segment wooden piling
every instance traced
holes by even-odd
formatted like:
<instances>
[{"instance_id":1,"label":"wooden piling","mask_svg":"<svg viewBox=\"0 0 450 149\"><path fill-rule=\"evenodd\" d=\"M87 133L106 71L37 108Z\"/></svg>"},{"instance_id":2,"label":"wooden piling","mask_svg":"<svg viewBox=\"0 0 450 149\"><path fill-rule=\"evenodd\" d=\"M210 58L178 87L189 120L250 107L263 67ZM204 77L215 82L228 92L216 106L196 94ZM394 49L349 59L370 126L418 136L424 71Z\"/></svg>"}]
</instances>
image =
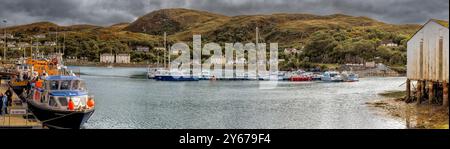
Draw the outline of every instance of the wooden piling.
<instances>
[{"instance_id":1,"label":"wooden piling","mask_svg":"<svg viewBox=\"0 0 450 149\"><path fill-rule=\"evenodd\" d=\"M411 97L410 92L411 94L410 87L410 79L407 79L406 84L406 97L405 101L409 101L410 99L410 95Z\"/></svg>"},{"instance_id":2,"label":"wooden piling","mask_svg":"<svg viewBox=\"0 0 450 149\"><path fill-rule=\"evenodd\" d=\"M429 81L428 84L428 100L430 105L432 104L434 97L434 83L433 81Z\"/></svg>"},{"instance_id":3,"label":"wooden piling","mask_svg":"<svg viewBox=\"0 0 450 149\"><path fill-rule=\"evenodd\" d=\"M447 107L449 106L448 101L448 84L445 80L443 83L443 107Z\"/></svg>"},{"instance_id":4,"label":"wooden piling","mask_svg":"<svg viewBox=\"0 0 450 149\"><path fill-rule=\"evenodd\" d=\"M418 80L420 81L417 81L417 86L416 93L417 95L416 94L417 104L419 104L421 103L422 93L422 81Z\"/></svg>"}]
</instances>

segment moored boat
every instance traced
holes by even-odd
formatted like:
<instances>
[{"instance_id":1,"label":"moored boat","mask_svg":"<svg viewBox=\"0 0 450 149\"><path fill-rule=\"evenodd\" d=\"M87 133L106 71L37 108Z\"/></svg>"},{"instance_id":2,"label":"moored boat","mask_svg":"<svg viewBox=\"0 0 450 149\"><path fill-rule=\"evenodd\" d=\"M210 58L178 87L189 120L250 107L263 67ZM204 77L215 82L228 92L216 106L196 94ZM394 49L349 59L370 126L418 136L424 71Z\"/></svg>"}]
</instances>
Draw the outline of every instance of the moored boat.
<instances>
[{"instance_id":1,"label":"moored boat","mask_svg":"<svg viewBox=\"0 0 450 149\"><path fill-rule=\"evenodd\" d=\"M297 76L293 76L288 80L297 82L306 81L312 81L312 77L311 76L303 75L295 75Z\"/></svg>"},{"instance_id":2,"label":"moored boat","mask_svg":"<svg viewBox=\"0 0 450 149\"><path fill-rule=\"evenodd\" d=\"M324 72L322 77L321 80L327 82L342 82L343 80L343 79L339 72L333 71L326 71L328 72Z\"/></svg>"},{"instance_id":3,"label":"moored boat","mask_svg":"<svg viewBox=\"0 0 450 149\"><path fill-rule=\"evenodd\" d=\"M50 128L65 129L79 129L84 125L93 114L95 110L94 106L95 106L93 98L88 96L88 93L83 80L75 76L66 76L59 75L55 76L49 76L42 80L42 83L36 83L31 91L26 98L28 108L42 123L45 126Z\"/></svg>"},{"instance_id":4,"label":"moored boat","mask_svg":"<svg viewBox=\"0 0 450 149\"><path fill-rule=\"evenodd\" d=\"M343 72L342 75L343 81L346 82L355 82L359 81L359 75L352 72L348 73L349 72Z\"/></svg>"},{"instance_id":5,"label":"moored boat","mask_svg":"<svg viewBox=\"0 0 450 149\"><path fill-rule=\"evenodd\" d=\"M158 72L159 73L164 69L162 68L148 68L147 73L147 78L150 79L154 79L157 74L158 76Z\"/></svg>"},{"instance_id":6,"label":"moored boat","mask_svg":"<svg viewBox=\"0 0 450 149\"><path fill-rule=\"evenodd\" d=\"M181 72L177 71L160 70L155 76L154 79L160 81L198 81L200 80L198 76L191 75L189 74L185 74Z\"/></svg>"}]
</instances>

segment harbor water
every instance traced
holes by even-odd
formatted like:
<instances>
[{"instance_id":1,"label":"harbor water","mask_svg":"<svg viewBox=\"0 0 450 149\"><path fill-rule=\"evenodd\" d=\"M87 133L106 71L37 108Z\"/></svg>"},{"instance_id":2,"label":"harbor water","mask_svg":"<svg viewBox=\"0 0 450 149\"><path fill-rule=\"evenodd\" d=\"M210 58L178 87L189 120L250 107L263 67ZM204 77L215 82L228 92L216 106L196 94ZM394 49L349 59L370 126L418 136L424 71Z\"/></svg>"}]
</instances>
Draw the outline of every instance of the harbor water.
<instances>
[{"instance_id":1,"label":"harbor water","mask_svg":"<svg viewBox=\"0 0 450 149\"><path fill-rule=\"evenodd\" d=\"M379 113L365 104L366 102L383 99L377 94L389 90L401 90L405 86L400 86L406 78L361 78L360 82L339 83L279 82L276 88L261 89L258 81L209 81L187 82L167 82L151 80L142 77L146 72L146 68L115 68L111 69L103 67L75 67L81 71L81 78L86 80L87 86L91 94L95 96L96 105L96 111L92 118L86 123L85 128L122 129L157 129L161 128L176 129L198 129L202 128L235 129L258 129L262 128L273 129L325 129L329 128L348 129L392 129L405 128L405 122Z\"/></svg>"}]
</instances>

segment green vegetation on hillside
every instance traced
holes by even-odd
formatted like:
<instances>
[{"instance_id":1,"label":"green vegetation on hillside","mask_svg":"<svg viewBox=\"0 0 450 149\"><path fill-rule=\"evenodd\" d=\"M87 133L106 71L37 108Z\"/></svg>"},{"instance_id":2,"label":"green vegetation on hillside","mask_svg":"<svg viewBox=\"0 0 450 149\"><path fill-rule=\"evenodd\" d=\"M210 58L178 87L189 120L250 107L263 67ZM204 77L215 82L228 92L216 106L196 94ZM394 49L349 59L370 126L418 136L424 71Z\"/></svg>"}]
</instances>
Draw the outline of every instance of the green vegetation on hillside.
<instances>
[{"instance_id":1,"label":"green vegetation on hillside","mask_svg":"<svg viewBox=\"0 0 450 149\"><path fill-rule=\"evenodd\" d=\"M39 48L41 52L50 53L62 49L65 42L65 56L76 57L86 57L91 61L98 61L100 53L131 53L133 62L155 62L162 57L161 51L154 51L154 47L163 47L163 33L168 32L168 43L174 43L180 41L191 43L193 34L201 34L203 43L214 42L221 44L239 42L243 43L255 42L255 29L259 26L262 43L279 43L280 58L286 60L280 64L281 69L302 68L311 68L315 67L326 68L340 64L349 63L360 63L368 61L378 61L400 69L406 64L406 42L411 35L419 29L420 25L398 25L388 24L365 17L356 17L339 14L324 16L308 14L282 14L235 16L231 17L202 11L183 9L163 9L145 15L131 23L121 23L106 27L87 25L59 26L49 22L42 22L11 27L7 28L8 32L14 34L16 42L39 42L43 44L47 41L53 41L58 40L58 46L43 46ZM282 51L286 48L297 48L300 52L296 54L286 54ZM143 52L135 51L137 46L149 47L150 52ZM47 36L41 39L31 38L33 35L43 34ZM9 51L8 55L15 53L17 57L21 56L20 51ZM391 43L399 46L385 46Z\"/></svg>"}]
</instances>

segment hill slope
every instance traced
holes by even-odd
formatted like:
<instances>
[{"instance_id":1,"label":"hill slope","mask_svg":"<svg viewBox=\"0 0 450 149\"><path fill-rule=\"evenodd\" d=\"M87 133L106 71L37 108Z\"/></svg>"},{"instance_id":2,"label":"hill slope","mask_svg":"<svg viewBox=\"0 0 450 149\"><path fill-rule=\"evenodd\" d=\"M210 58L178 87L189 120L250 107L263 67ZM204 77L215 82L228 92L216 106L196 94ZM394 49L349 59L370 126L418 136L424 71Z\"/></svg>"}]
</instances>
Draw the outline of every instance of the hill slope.
<instances>
[{"instance_id":1,"label":"hill slope","mask_svg":"<svg viewBox=\"0 0 450 149\"><path fill-rule=\"evenodd\" d=\"M386 32L390 32L407 36L415 32L421 25L399 25L389 24L365 17L357 17L339 14L323 16L310 14L283 14L261 15L246 15L229 17L202 11L183 9L164 9L152 12L138 19L125 28L126 31L145 33L153 35L160 36L166 31L172 40L176 40L187 41L191 40L193 34L201 34L206 40L218 42L233 42L237 41L246 42L254 40L255 32L255 28L259 26L261 36L264 41L276 42L284 44L287 47L296 45L290 43L302 43L306 42L310 35L315 32L322 30L339 30L368 29L377 29Z\"/></svg>"},{"instance_id":2,"label":"hill slope","mask_svg":"<svg viewBox=\"0 0 450 149\"><path fill-rule=\"evenodd\" d=\"M381 22L367 17L355 16L350 16L342 14L327 15L323 16L310 14L288 14L284 13L267 15L254 15L228 16L202 11L183 9L162 9L147 14L130 23L120 23L110 26L79 25L63 26L48 22L41 22L25 25L14 26L7 28L8 32L24 37L28 35L44 34L49 35L44 39L40 39L41 42L54 41L56 36L49 33L57 31L66 35L68 56L88 56L90 60L98 60L98 54L107 51L117 53L132 53L132 60L137 62L146 60L154 62L160 59L160 51L154 51L152 47L162 46L162 36L165 31L169 34L168 40L172 43L178 41L191 42L193 34L201 34L204 42L214 42L219 43L232 42L254 42L256 26L260 29L261 40L266 43L278 42L280 51L285 48L296 48L304 53L293 55L286 55L280 52L280 58L286 59L286 67L307 67L306 63L341 63L370 61L381 58L380 62L390 65L403 66L406 58L404 41L406 40L422 26L411 24L398 25ZM151 49L149 53L141 53L131 51L135 46L147 46ZM396 43L397 47L384 47L384 43ZM27 42L27 38L19 40ZM57 39L62 42L61 36Z\"/></svg>"},{"instance_id":3,"label":"hill slope","mask_svg":"<svg viewBox=\"0 0 450 149\"><path fill-rule=\"evenodd\" d=\"M185 34L194 33L204 33L213 30L229 20L229 17L225 16L202 11L183 9L162 9L148 14L141 17L124 29L129 31L147 33L153 35L162 35L166 31L168 35L179 34L176 36L181 36Z\"/></svg>"}]
</instances>

